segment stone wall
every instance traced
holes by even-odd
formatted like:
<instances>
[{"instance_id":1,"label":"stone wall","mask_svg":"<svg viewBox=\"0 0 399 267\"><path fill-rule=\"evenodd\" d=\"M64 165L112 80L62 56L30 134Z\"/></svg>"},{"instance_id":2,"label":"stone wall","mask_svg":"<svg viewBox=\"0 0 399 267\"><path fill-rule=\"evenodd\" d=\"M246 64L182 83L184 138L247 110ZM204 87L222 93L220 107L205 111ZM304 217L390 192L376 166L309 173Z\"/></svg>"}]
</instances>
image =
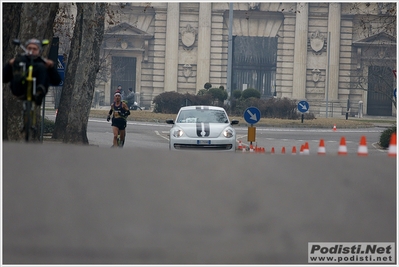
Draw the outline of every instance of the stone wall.
<instances>
[{"instance_id":1,"label":"stone wall","mask_svg":"<svg viewBox=\"0 0 399 267\"><path fill-rule=\"evenodd\" d=\"M359 67L358 51L352 43L362 38L360 14L379 14L373 11L382 8L375 3L367 8L361 4L347 3L261 3L234 3L233 36L278 37L276 75L276 87L277 97L285 97L297 99L306 99L310 104L310 112L320 116L325 116L327 87L329 103L333 109L333 117L345 114L348 98L351 104L352 112L356 112L358 101L367 101L367 94L356 86L359 74L368 75L364 72L365 64ZM195 94L209 81L214 87L223 86L227 88L228 34L229 3L190 2L160 3L156 2L149 4L132 2L119 16L120 21L124 21L153 36L148 42L148 57L140 63L140 83L137 88L140 95L140 104L149 107L154 97L165 91ZM327 44L328 32L331 32L330 57L330 66L327 68L328 54ZM330 76L326 75L329 70Z\"/></svg>"}]
</instances>

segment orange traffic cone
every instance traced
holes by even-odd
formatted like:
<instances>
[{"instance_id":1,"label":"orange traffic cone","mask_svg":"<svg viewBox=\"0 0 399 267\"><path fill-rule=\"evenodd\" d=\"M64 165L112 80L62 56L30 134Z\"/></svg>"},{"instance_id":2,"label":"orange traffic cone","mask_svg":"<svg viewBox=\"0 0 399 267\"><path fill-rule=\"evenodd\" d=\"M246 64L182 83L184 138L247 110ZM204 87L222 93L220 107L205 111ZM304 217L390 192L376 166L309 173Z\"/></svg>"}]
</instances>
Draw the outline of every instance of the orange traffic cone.
<instances>
[{"instance_id":1,"label":"orange traffic cone","mask_svg":"<svg viewBox=\"0 0 399 267\"><path fill-rule=\"evenodd\" d=\"M292 148L292 155L296 155L296 148L294 145Z\"/></svg>"},{"instance_id":2,"label":"orange traffic cone","mask_svg":"<svg viewBox=\"0 0 399 267\"><path fill-rule=\"evenodd\" d=\"M336 131L337 129L336 124L334 124L333 129L333 131Z\"/></svg>"},{"instance_id":3,"label":"orange traffic cone","mask_svg":"<svg viewBox=\"0 0 399 267\"><path fill-rule=\"evenodd\" d=\"M305 142L303 152L304 155L309 155L310 153L309 149L309 145L308 142Z\"/></svg>"},{"instance_id":4,"label":"orange traffic cone","mask_svg":"<svg viewBox=\"0 0 399 267\"><path fill-rule=\"evenodd\" d=\"M365 136L361 136L360 143L358 149L358 156L367 156L368 154L368 150L366 141L366 137Z\"/></svg>"},{"instance_id":5,"label":"orange traffic cone","mask_svg":"<svg viewBox=\"0 0 399 267\"><path fill-rule=\"evenodd\" d=\"M250 144L249 152L254 152L254 149L252 144Z\"/></svg>"},{"instance_id":6,"label":"orange traffic cone","mask_svg":"<svg viewBox=\"0 0 399 267\"><path fill-rule=\"evenodd\" d=\"M396 157L397 155L397 146L396 133L392 133L391 135L389 147L388 154L389 157Z\"/></svg>"},{"instance_id":7,"label":"orange traffic cone","mask_svg":"<svg viewBox=\"0 0 399 267\"><path fill-rule=\"evenodd\" d=\"M338 151L338 155L347 155L347 152L346 141L345 137L341 137L340 143Z\"/></svg>"},{"instance_id":8,"label":"orange traffic cone","mask_svg":"<svg viewBox=\"0 0 399 267\"><path fill-rule=\"evenodd\" d=\"M325 145L324 143L324 139L320 139L320 141L318 149L318 155L325 155L326 153Z\"/></svg>"},{"instance_id":9,"label":"orange traffic cone","mask_svg":"<svg viewBox=\"0 0 399 267\"><path fill-rule=\"evenodd\" d=\"M240 140L239 139L238 150L243 150L242 141Z\"/></svg>"},{"instance_id":10,"label":"orange traffic cone","mask_svg":"<svg viewBox=\"0 0 399 267\"><path fill-rule=\"evenodd\" d=\"M263 147L261 147L261 151L259 152L264 153L265 153L265 148Z\"/></svg>"},{"instance_id":11,"label":"orange traffic cone","mask_svg":"<svg viewBox=\"0 0 399 267\"><path fill-rule=\"evenodd\" d=\"M274 154L275 152L275 150L273 146L271 149L271 154Z\"/></svg>"},{"instance_id":12,"label":"orange traffic cone","mask_svg":"<svg viewBox=\"0 0 399 267\"><path fill-rule=\"evenodd\" d=\"M285 154L286 150L285 152L285 147L283 145L281 152L281 154Z\"/></svg>"}]
</instances>

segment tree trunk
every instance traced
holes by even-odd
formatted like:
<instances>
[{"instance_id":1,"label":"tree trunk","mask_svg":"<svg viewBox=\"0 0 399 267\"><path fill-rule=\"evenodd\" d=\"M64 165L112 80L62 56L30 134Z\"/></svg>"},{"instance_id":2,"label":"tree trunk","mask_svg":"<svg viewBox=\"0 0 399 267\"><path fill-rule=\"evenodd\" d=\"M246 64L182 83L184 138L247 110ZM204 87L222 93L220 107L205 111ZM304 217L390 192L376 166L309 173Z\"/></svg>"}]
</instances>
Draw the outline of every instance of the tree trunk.
<instances>
[{"instance_id":1,"label":"tree trunk","mask_svg":"<svg viewBox=\"0 0 399 267\"><path fill-rule=\"evenodd\" d=\"M77 11L76 22L73 35L71 42L71 49L68 58L64 84L52 139L62 139L64 143L69 143L88 144L87 131L87 125L95 87L95 80L99 65L99 54L104 32L105 3L77 3Z\"/></svg>"},{"instance_id":2,"label":"tree trunk","mask_svg":"<svg viewBox=\"0 0 399 267\"><path fill-rule=\"evenodd\" d=\"M23 42L31 38L44 39L52 40L53 36L53 24L59 5L58 3L27 3L23 4L17 3L3 3L3 65L18 53L24 52L11 43L13 39L19 39ZM22 126L22 101L18 101L12 94L8 84L3 87L3 140L17 141L23 138L20 133ZM45 56L49 53L50 46L49 45L43 54ZM38 121L37 126L40 125Z\"/></svg>"},{"instance_id":3,"label":"tree trunk","mask_svg":"<svg viewBox=\"0 0 399 267\"><path fill-rule=\"evenodd\" d=\"M22 8L22 4L16 4L4 3L3 7L3 67L8 60L14 56L15 47L12 45L12 41L13 37L15 38L18 34L20 18ZM12 105L15 101L12 97L12 95L8 85L3 85L3 140L15 139L16 134L12 133L18 128L18 124L14 123L9 126L9 121L13 121L16 122L21 121L21 114L17 111L21 109L21 105ZM8 133L10 130L10 136Z\"/></svg>"}]
</instances>

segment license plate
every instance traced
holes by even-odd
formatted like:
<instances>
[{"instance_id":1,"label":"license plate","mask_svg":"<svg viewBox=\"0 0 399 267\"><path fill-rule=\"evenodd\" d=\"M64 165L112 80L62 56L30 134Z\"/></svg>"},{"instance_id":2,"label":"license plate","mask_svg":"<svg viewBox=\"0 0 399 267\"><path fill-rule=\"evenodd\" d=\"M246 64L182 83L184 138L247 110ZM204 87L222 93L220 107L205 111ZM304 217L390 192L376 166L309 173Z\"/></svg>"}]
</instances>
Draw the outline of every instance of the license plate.
<instances>
[{"instance_id":1,"label":"license plate","mask_svg":"<svg viewBox=\"0 0 399 267\"><path fill-rule=\"evenodd\" d=\"M197 140L197 144L200 144L198 145L203 144L201 145L206 144L211 144L211 141L209 140Z\"/></svg>"}]
</instances>

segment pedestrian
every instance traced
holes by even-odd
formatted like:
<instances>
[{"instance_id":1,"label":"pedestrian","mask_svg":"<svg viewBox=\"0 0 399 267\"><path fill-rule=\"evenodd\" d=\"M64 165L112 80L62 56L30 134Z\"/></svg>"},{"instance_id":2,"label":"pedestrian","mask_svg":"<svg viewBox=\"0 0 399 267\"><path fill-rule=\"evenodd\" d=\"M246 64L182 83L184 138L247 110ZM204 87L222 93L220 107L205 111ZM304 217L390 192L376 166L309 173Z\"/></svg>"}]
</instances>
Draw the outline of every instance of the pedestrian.
<instances>
[{"instance_id":1,"label":"pedestrian","mask_svg":"<svg viewBox=\"0 0 399 267\"><path fill-rule=\"evenodd\" d=\"M3 83L11 82L10 84L10 88L14 96L21 100L26 100L27 90L25 76L20 67L21 63L27 66L33 61L33 75L36 79L36 95L33 96L36 105L40 106L44 97L47 93L50 85L56 86L60 84L61 78L58 73L56 64L52 60L41 57L41 54L43 50L42 46L42 42L37 39L30 39L25 43L27 54L13 58L8 61L3 69Z\"/></svg>"},{"instance_id":2,"label":"pedestrian","mask_svg":"<svg viewBox=\"0 0 399 267\"><path fill-rule=\"evenodd\" d=\"M125 139L125 130L127 123L127 118L130 114L129 108L125 102L121 101L121 95L118 91L114 95L114 102L111 104L111 108L107 117L108 122L111 118L111 114L113 115L112 118L113 139L113 143L112 147L117 147L118 145L117 141L119 133L121 142L120 147L123 147Z\"/></svg>"},{"instance_id":3,"label":"pedestrian","mask_svg":"<svg viewBox=\"0 0 399 267\"><path fill-rule=\"evenodd\" d=\"M121 100L122 102L125 98L125 94L124 90L123 90L121 85L118 85L117 90L116 89L115 93L119 92L121 95Z\"/></svg>"},{"instance_id":4,"label":"pedestrian","mask_svg":"<svg viewBox=\"0 0 399 267\"><path fill-rule=\"evenodd\" d=\"M126 97L126 100L128 104L129 109L132 109L132 107L134 104L135 98L135 94L132 88L127 89L129 90L129 92Z\"/></svg>"}]
</instances>

